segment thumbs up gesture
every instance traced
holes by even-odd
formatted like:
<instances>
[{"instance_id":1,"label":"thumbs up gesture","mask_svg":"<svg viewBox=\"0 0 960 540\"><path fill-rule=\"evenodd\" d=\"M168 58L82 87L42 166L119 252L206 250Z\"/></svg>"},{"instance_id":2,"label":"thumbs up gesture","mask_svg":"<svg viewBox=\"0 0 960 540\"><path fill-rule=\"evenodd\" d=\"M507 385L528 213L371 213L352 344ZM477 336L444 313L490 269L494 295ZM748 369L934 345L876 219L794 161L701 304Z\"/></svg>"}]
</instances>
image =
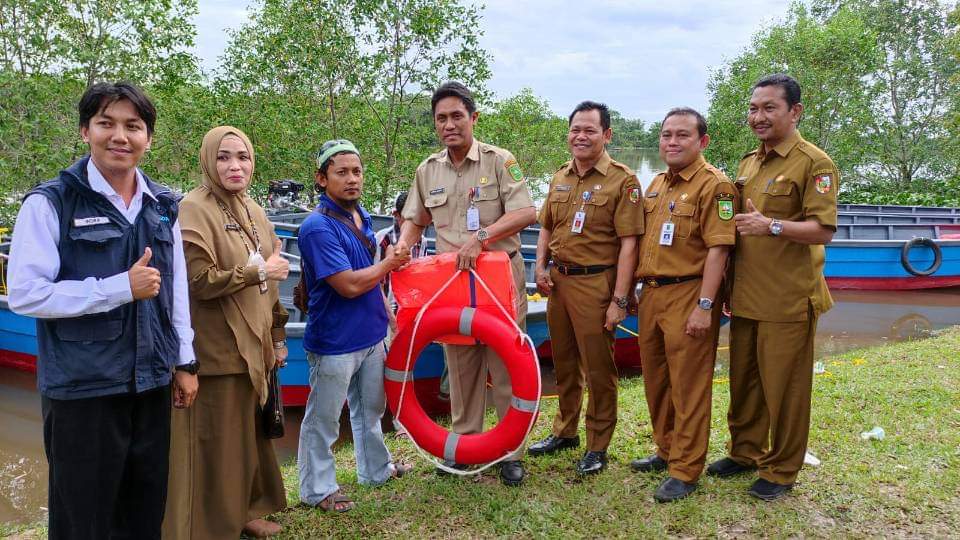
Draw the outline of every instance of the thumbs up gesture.
<instances>
[{"instance_id":1,"label":"thumbs up gesture","mask_svg":"<svg viewBox=\"0 0 960 540\"><path fill-rule=\"evenodd\" d=\"M289 263L281 254L282 243L280 239L275 239L273 245L273 251L265 263L265 268L267 275L267 279L271 280L280 281L286 279L289 273Z\"/></svg>"},{"instance_id":2,"label":"thumbs up gesture","mask_svg":"<svg viewBox=\"0 0 960 540\"><path fill-rule=\"evenodd\" d=\"M134 263L129 269L128 274L131 292L134 300L140 300L152 298L158 295L160 290L161 278L159 270L148 265L152 257L152 251L150 247L146 247L143 256Z\"/></svg>"},{"instance_id":3,"label":"thumbs up gesture","mask_svg":"<svg viewBox=\"0 0 960 540\"><path fill-rule=\"evenodd\" d=\"M769 229L772 219L766 217L757 210L751 199L747 198L745 204L745 213L735 214L734 221L738 232L742 235L748 235L765 236L770 234Z\"/></svg>"}]
</instances>

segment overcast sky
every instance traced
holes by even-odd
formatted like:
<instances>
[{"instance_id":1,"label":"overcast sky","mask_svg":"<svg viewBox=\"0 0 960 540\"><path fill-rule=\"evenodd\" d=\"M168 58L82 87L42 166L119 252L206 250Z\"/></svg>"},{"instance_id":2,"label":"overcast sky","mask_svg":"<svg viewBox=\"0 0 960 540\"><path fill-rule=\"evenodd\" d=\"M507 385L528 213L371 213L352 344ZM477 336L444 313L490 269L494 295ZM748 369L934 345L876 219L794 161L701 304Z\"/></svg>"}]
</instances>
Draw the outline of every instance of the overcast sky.
<instances>
[{"instance_id":1,"label":"overcast sky","mask_svg":"<svg viewBox=\"0 0 960 540\"><path fill-rule=\"evenodd\" d=\"M708 101L706 86L710 71L748 47L752 35L765 23L785 17L790 0L603 0L579 1L515 0L487 0L483 15L481 44L492 56L492 78L487 86L499 97L507 97L528 86L559 114L566 115L581 99L601 100L627 117L658 121L669 107L688 105L706 112ZM196 53L207 71L212 70L226 45L225 29L237 27L246 20L246 7L251 0L199 0Z\"/></svg>"}]
</instances>

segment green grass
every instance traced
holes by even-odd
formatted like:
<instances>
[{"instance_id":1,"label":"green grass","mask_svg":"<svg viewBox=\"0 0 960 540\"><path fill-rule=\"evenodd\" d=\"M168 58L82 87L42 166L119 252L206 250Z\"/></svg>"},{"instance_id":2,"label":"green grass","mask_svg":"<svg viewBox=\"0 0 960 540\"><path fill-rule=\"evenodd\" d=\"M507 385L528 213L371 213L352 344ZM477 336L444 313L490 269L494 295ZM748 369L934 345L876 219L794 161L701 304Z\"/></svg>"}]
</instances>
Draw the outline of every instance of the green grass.
<instances>
[{"instance_id":1,"label":"green grass","mask_svg":"<svg viewBox=\"0 0 960 540\"><path fill-rule=\"evenodd\" d=\"M826 359L827 373L815 376L810 451L822 460L820 468L805 467L791 495L774 503L759 502L745 493L754 476L723 480L702 477L698 491L686 500L667 505L655 504L651 495L664 474L643 475L631 472L627 464L632 458L651 453L653 447L641 379L621 380L619 424L610 448L611 464L602 475L580 481L572 470L580 451L568 451L552 457L525 460L530 475L521 489L500 486L494 470L478 478L437 478L432 467L416 456L409 443L388 434L387 442L396 457L417 464L410 476L375 489L356 485L352 447L346 446L337 451L338 481L358 505L353 511L334 515L298 506L296 464L283 465L291 509L274 517L285 526L284 538L404 536L409 537L613 537L712 536L730 537L845 536L954 536L960 528L960 327L929 339L852 352ZM727 437L725 414L728 403L727 379L717 377L714 390L710 459L722 458ZM531 439L545 437L556 409L556 400L546 400ZM861 441L859 433L881 425L887 433L883 441Z\"/></svg>"},{"instance_id":2,"label":"green grass","mask_svg":"<svg viewBox=\"0 0 960 540\"><path fill-rule=\"evenodd\" d=\"M493 470L477 478L438 478L426 461L420 460L408 442L389 434L386 439L396 458L417 464L412 474L376 489L357 486L351 445L337 450L338 478L345 492L358 503L353 512L330 514L298 506L296 463L284 463L283 470L291 508L273 517L285 527L282 538L449 537L765 537L871 537L884 536L955 537L960 529L960 326L927 339L846 353L825 359L827 373L815 376L810 451L823 461L819 468L804 468L791 495L773 503L759 502L745 493L754 476L723 480L702 477L699 490L689 498L666 506L654 502L651 495L664 474L643 475L630 472L629 460L653 451L641 378L621 381L619 425L610 448L611 464L600 476L580 481L572 470L580 451L568 451L552 457L525 460L530 476L521 488L501 487ZM718 375L714 389L710 460L723 456L727 433L724 419L728 401L728 381ZM556 400L545 400L532 439L545 437L556 409ZM879 424L887 432L884 441L861 441L859 434ZM24 537L45 537L43 526L26 533ZM21 532L0 527L0 535Z\"/></svg>"}]
</instances>

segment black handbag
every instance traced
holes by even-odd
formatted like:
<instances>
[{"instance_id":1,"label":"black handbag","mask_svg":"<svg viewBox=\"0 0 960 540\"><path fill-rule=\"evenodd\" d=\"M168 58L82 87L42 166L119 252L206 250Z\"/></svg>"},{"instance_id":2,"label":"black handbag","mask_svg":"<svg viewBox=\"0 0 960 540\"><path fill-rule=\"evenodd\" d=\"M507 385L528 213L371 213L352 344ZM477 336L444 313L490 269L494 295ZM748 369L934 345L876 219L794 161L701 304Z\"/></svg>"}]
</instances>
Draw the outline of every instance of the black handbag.
<instances>
[{"instance_id":1,"label":"black handbag","mask_svg":"<svg viewBox=\"0 0 960 540\"><path fill-rule=\"evenodd\" d=\"M267 399L261 410L261 422L265 438L270 439L282 438L284 435L284 412L281 391L278 374L279 367L275 366L269 373L267 380L268 394Z\"/></svg>"}]
</instances>

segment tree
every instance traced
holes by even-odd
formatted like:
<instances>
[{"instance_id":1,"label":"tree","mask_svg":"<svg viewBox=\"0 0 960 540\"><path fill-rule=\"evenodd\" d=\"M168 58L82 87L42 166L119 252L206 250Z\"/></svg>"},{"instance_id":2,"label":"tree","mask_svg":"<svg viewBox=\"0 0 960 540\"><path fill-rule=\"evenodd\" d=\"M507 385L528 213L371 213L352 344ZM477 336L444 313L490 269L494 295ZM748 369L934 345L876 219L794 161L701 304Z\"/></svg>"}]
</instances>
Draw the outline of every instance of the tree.
<instances>
[{"instance_id":1,"label":"tree","mask_svg":"<svg viewBox=\"0 0 960 540\"><path fill-rule=\"evenodd\" d=\"M958 89L958 59L949 46L957 30L957 20L948 18L945 8L937 0L816 0L809 11L800 2L793 5L787 19L757 33L750 49L715 72L707 87L711 94L710 121L715 143L708 150L708 156L731 172L741 153L756 145L743 121L750 85L762 75L773 72L786 72L798 78L804 91L805 113L800 126L802 133L833 156L845 178L842 187L861 182L882 190L933 189L930 181L957 174L960 161L948 118L949 107Z\"/></svg>"},{"instance_id":2,"label":"tree","mask_svg":"<svg viewBox=\"0 0 960 540\"><path fill-rule=\"evenodd\" d=\"M523 170L535 199L543 196L551 174L559 168L569 157L566 142L567 120L554 114L547 103L534 95L531 89L525 87L518 94L495 103L490 111L481 113L476 128L476 135L478 139L504 148L512 152Z\"/></svg>"},{"instance_id":3,"label":"tree","mask_svg":"<svg viewBox=\"0 0 960 540\"><path fill-rule=\"evenodd\" d=\"M800 128L804 136L828 152L833 158L845 177L849 178L864 161L863 135L870 125L871 93L866 81L879 66L875 35L864 23L859 15L846 8L839 8L826 22L815 19L801 3L795 3L785 21L756 33L749 49L713 73L707 87L711 97L708 115L712 143L706 151L708 159L732 176L743 153L757 146L757 141L745 123L751 86L764 75L783 72L795 77L801 84L805 109Z\"/></svg>"},{"instance_id":4,"label":"tree","mask_svg":"<svg viewBox=\"0 0 960 540\"><path fill-rule=\"evenodd\" d=\"M360 145L364 155L367 203L382 210L388 207L394 192L406 188L415 166L436 143L429 138L433 120L423 114L430 109L427 94L443 80L458 78L484 96L483 84L489 76L488 57L478 44L480 22L478 9L450 0L316 0L264 0L247 25L233 35L219 71L226 92L244 92L258 113L255 122L250 122L253 139L266 132L293 132L270 140L277 146L295 148L301 162L326 138L345 137ZM265 115L263 104L282 102L288 114Z\"/></svg>"},{"instance_id":5,"label":"tree","mask_svg":"<svg viewBox=\"0 0 960 540\"><path fill-rule=\"evenodd\" d=\"M16 73L23 79L31 74L48 73L65 51L65 46L62 35L58 31L58 23L64 19L66 10L62 2L54 0L4 0L0 5L0 71Z\"/></svg>"},{"instance_id":6,"label":"tree","mask_svg":"<svg viewBox=\"0 0 960 540\"><path fill-rule=\"evenodd\" d=\"M613 130L613 135L610 147L625 149L630 148L658 148L660 122L655 122L648 126L642 120L625 118L619 111L610 110L611 120L611 126Z\"/></svg>"},{"instance_id":7,"label":"tree","mask_svg":"<svg viewBox=\"0 0 960 540\"><path fill-rule=\"evenodd\" d=\"M868 162L877 166L885 179L908 190L918 174L928 178L957 173L956 160L946 159L943 150L950 142L944 119L951 99L960 88L955 79L958 69L958 60L950 53L949 37L957 31L957 22L948 18L945 6L937 0L820 0L814 7L830 17L839 10L851 10L864 20L871 34L875 35L880 64L866 81L872 99L869 129ZM945 161L954 163L951 171L944 170Z\"/></svg>"},{"instance_id":8,"label":"tree","mask_svg":"<svg viewBox=\"0 0 960 540\"><path fill-rule=\"evenodd\" d=\"M185 51L194 44L195 30L191 20L197 13L197 0L140 0L133 2L114 0L4 0L0 5L0 69L19 73L22 78L30 74L56 73L79 78L88 86L100 80L124 78L136 81L143 85L184 80L196 76L196 59Z\"/></svg>"}]
</instances>

